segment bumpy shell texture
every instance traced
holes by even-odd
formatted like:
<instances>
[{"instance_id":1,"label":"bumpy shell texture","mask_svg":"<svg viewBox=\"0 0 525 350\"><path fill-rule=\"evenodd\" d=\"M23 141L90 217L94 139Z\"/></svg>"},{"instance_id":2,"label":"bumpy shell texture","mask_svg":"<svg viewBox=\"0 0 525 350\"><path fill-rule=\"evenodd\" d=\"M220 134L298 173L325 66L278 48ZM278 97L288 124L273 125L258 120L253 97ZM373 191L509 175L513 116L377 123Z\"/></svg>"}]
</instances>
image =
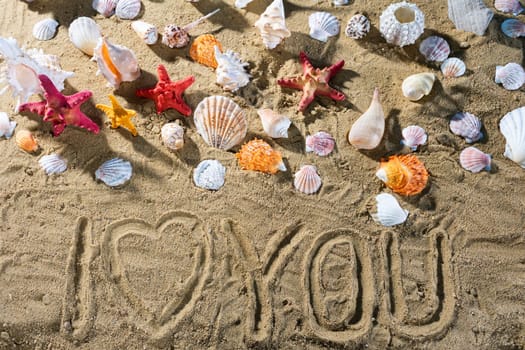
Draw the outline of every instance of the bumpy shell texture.
<instances>
[{"instance_id":1,"label":"bumpy shell texture","mask_svg":"<svg viewBox=\"0 0 525 350\"><path fill-rule=\"evenodd\" d=\"M329 37L336 36L339 32L340 27L339 22L337 18L331 14L327 12L315 12L309 16L310 37L320 41L326 42Z\"/></svg>"},{"instance_id":2,"label":"bumpy shell texture","mask_svg":"<svg viewBox=\"0 0 525 350\"><path fill-rule=\"evenodd\" d=\"M294 175L294 187L299 191L306 194L313 194L317 192L321 186L322 182L321 178L317 172L317 168L312 165L303 165Z\"/></svg>"},{"instance_id":3,"label":"bumpy shell texture","mask_svg":"<svg viewBox=\"0 0 525 350\"><path fill-rule=\"evenodd\" d=\"M423 163L414 155L402 155L389 157L387 161L382 161L379 169L376 173L376 176L384 182L386 186L393 190L395 192L404 195L415 195L421 193L426 187L428 179L428 173Z\"/></svg>"},{"instance_id":4,"label":"bumpy shell texture","mask_svg":"<svg viewBox=\"0 0 525 350\"><path fill-rule=\"evenodd\" d=\"M474 147L469 147L460 152L460 163L463 168L474 173L484 170L491 171L491 156L485 153Z\"/></svg>"},{"instance_id":5,"label":"bumpy shell texture","mask_svg":"<svg viewBox=\"0 0 525 350\"><path fill-rule=\"evenodd\" d=\"M376 199L377 213L372 214L372 218L377 222L383 225L388 227L400 224L406 221L408 216L409 212L401 207L396 199L392 194L382 193L378 195L377 194Z\"/></svg>"},{"instance_id":6,"label":"bumpy shell texture","mask_svg":"<svg viewBox=\"0 0 525 350\"><path fill-rule=\"evenodd\" d=\"M217 160L204 160L198 164L198 166L194 169L193 178L195 185L201 188L209 190L218 190L224 185L226 168Z\"/></svg>"},{"instance_id":7,"label":"bumpy shell texture","mask_svg":"<svg viewBox=\"0 0 525 350\"><path fill-rule=\"evenodd\" d=\"M450 124L450 128L453 133L459 136L464 137L467 143L471 143L475 142L479 140L483 137L483 133L481 132L482 124L480 119L474 115L470 113L466 112L459 112L454 115L451 119Z\"/></svg>"},{"instance_id":8,"label":"bumpy shell texture","mask_svg":"<svg viewBox=\"0 0 525 350\"><path fill-rule=\"evenodd\" d=\"M225 53L221 53L217 46L214 48L215 52L215 58L218 64L216 71L217 83L222 86L224 90L235 92L240 88L245 86L248 84L251 77L245 70L249 63L242 62L238 54L228 49Z\"/></svg>"},{"instance_id":9,"label":"bumpy shell texture","mask_svg":"<svg viewBox=\"0 0 525 350\"><path fill-rule=\"evenodd\" d=\"M412 44L417 40L424 30L425 24L423 12L414 4L404 2L401 2L389 5L385 11L380 15L380 31L387 42L401 47Z\"/></svg>"},{"instance_id":10,"label":"bumpy shell texture","mask_svg":"<svg viewBox=\"0 0 525 350\"><path fill-rule=\"evenodd\" d=\"M269 144L262 140L254 139L243 145L236 155L240 166L244 170L252 170L270 174L274 174L279 171L287 171L283 161L280 152L274 150Z\"/></svg>"},{"instance_id":11,"label":"bumpy shell texture","mask_svg":"<svg viewBox=\"0 0 525 350\"><path fill-rule=\"evenodd\" d=\"M353 39L360 39L366 36L370 30L370 22L367 17L361 14L357 14L350 18L345 29L345 35Z\"/></svg>"},{"instance_id":12,"label":"bumpy shell texture","mask_svg":"<svg viewBox=\"0 0 525 350\"><path fill-rule=\"evenodd\" d=\"M205 34L196 38L191 45L189 53L191 58L195 61L208 67L217 68L218 63L215 57L215 46L222 52L222 45L213 35L209 34Z\"/></svg>"},{"instance_id":13,"label":"bumpy shell texture","mask_svg":"<svg viewBox=\"0 0 525 350\"><path fill-rule=\"evenodd\" d=\"M132 175L132 167L130 162L119 158L114 158L105 162L96 170L95 174L95 178L103 182L110 187L114 187L122 185L130 179Z\"/></svg>"},{"instance_id":14,"label":"bumpy shell texture","mask_svg":"<svg viewBox=\"0 0 525 350\"><path fill-rule=\"evenodd\" d=\"M508 113L501 119L499 124L501 132L506 139L506 143L504 155L508 158L517 163L523 168L525 168L525 107L521 107Z\"/></svg>"}]
</instances>

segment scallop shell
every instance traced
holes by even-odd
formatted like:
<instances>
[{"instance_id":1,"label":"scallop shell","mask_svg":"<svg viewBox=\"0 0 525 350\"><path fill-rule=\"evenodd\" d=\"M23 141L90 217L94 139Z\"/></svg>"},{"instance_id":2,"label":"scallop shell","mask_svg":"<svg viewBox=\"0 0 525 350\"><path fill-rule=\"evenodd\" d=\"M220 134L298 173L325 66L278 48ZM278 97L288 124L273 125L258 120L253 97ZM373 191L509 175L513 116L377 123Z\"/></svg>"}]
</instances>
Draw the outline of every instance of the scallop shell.
<instances>
[{"instance_id":1,"label":"scallop shell","mask_svg":"<svg viewBox=\"0 0 525 350\"><path fill-rule=\"evenodd\" d=\"M370 23L369 19L365 16L361 14L357 14L350 18L347 24L345 31L345 35L353 39L360 39L366 36L370 30Z\"/></svg>"},{"instance_id":2,"label":"scallop shell","mask_svg":"<svg viewBox=\"0 0 525 350\"><path fill-rule=\"evenodd\" d=\"M261 34L264 45L269 49L273 49L282 42L285 38L290 37L291 33L286 27L283 0L274 0L264 11L254 25L254 26L258 28Z\"/></svg>"},{"instance_id":3,"label":"scallop shell","mask_svg":"<svg viewBox=\"0 0 525 350\"><path fill-rule=\"evenodd\" d=\"M67 168L67 160L57 154L49 154L51 155L46 155L40 158L39 163L41 167L46 173L48 175L59 174L64 172Z\"/></svg>"},{"instance_id":4,"label":"scallop shell","mask_svg":"<svg viewBox=\"0 0 525 350\"><path fill-rule=\"evenodd\" d=\"M112 16L115 12L115 9L117 5L118 0L93 0L92 4L92 8L94 9L100 14L107 18Z\"/></svg>"},{"instance_id":5,"label":"scallop shell","mask_svg":"<svg viewBox=\"0 0 525 350\"><path fill-rule=\"evenodd\" d=\"M111 187L119 186L127 182L131 178L132 174L132 168L131 163L120 158L114 158L103 163L95 172L95 178L103 182L107 185Z\"/></svg>"},{"instance_id":6,"label":"scallop shell","mask_svg":"<svg viewBox=\"0 0 525 350\"><path fill-rule=\"evenodd\" d=\"M133 21L131 24L132 29L136 32L139 37L148 45L152 45L156 43L158 39L158 33L157 29L154 25L141 21Z\"/></svg>"},{"instance_id":7,"label":"scallop shell","mask_svg":"<svg viewBox=\"0 0 525 350\"><path fill-rule=\"evenodd\" d=\"M401 47L412 44L416 41L423 32L425 25L423 12L414 4L404 2L401 2L389 5L383 12L380 17L380 32L387 42Z\"/></svg>"},{"instance_id":8,"label":"scallop shell","mask_svg":"<svg viewBox=\"0 0 525 350\"><path fill-rule=\"evenodd\" d=\"M455 24L456 29L472 32L478 35L483 35L494 15L493 11L488 8L482 0L448 0L448 17Z\"/></svg>"},{"instance_id":9,"label":"scallop shell","mask_svg":"<svg viewBox=\"0 0 525 350\"><path fill-rule=\"evenodd\" d=\"M6 139L10 139L13 134L15 128L17 124L15 121L11 121L8 116L6 112L0 112L0 137L5 137Z\"/></svg>"},{"instance_id":10,"label":"scallop shell","mask_svg":"<svg viewBox=\"0 0 525 350\"><path fill-rule=\"evenodd\" d=\"M329 134L322 131L320 131L312 135L308 135L305 140L306 146L305 148L306 152L313 152L319 156L326 156L330 154L333 150L335 146L335 141L333 137Z\"/></svg>"},{"instance_id":11,"label":"scallop shell","mask_svg":"<svg viewBox=\"0 0 525 350\"><path fill-rule=\"evenodd\" d=\"M421 42L419 49L420 53L429 61L441 62L447 59L450 53L450 47L446 40L441 37L437 36L430 36Z\"/></svg>"},{"instance_id":12,"label":"scallop shell","mask_svg":"<svg viewBox=\"0 0 525 350\"><path fill-rule=\"evenodd\" d=\"M270 109L258 109L257 112L261 120L263 128L267 135L273 138L288 138L288 129L291 125L291 121L288 117L279 114Z\"/></svg>"},{"instance_id":13,"label":"scallop shell","mask_svg":"<svg viewBox=\"0 0 525 350\"><path fill-rule=\"evenodd\" d=\"M274 174L278 171L287 171L283 161L280 152L274 150L269 144L262 140L254 139L243 145L236 155L240 166L244 170L252 170L270 174Z\"/></svg>"},{"instance_id":14,"label":"scallop shell","mask_svg":"<svg viewBox=\"0 0 525 350\"><path fill-rule=\"evenodd\" d=\"M504 66L496 66L495 81L497 84L501 83L505 89L510 90L516 90L520 88L525 82L525 72L522 66L516 63L509 63Z\"/></svg>"},{"instance_id":15,"label":"scallop shell","mask_svg":"<svg viewBox=\"0 0 525 350\"><path fill-rule=\"evenodd\" d=\"M464 62L457 58L453 57L447 59L442 63L440 68L445 78L449 78L462 76L465 72L466 70L466 66Z\"/></svg>"},{"instance_id":16,"label":"scallop shell","mask_svg":"<svg viewBox=\"0 0 525 350\"><path fill-rule=\"evenodd\" d=\"M384 182L386 186L393 190L395 192L404 195L414 195L423 191L427 184L428 178L428 173L423 163L414 155L398 155L389 157L387 161L382 161L379 169L376 173L376 176Z\"/></svg>"},{"instance_id":17,"label":"scallop shell","mask_svg":"<svg viewBox=\"0 0 525 350\"><path fill-rule=\"evenodd\" d=\"M32 33L34 37L38 40L45 41L52 39L56 34L59 23L53 19L45 19L38 22L33 26Z\"/></svg>"},{"instance_id":18,"label":"scallop shell","mask_svg":"<svg viewBox=\"0 0 525 350\"><path fill-rule=\"evenodd\" d=\"M184 130L182 126L175 122L173 123L168 123L162 126L161 131L161 137L165 146L171 150L175 151L182 148L184 145Z\"/></svg>"},{"instance_id":19,"label":"scallop shell","mask_svg":"<svg viewBox=\"0 0 525 350\"><path fill-rule=\"evenodd\" d=\"M310 37L323 42L327 41L329 37L336 36L339 32L340 27L339 22L337 18L331 14L327 12L315 12L309 16Z\"/></svg>"},{"instance_id":20,"label":"scallop shell","mask_svg":"<svg viewBox=\"0 0 525 350\"><path fill-rule=\"evenodd\" d=\"M25 129L23 130L16 131L15 140L19 148L26 152L31 153L37 151L39 147L37 142L36 140L30 131Z\"/></svg>"},{"instance_id":21,"label":"scallop shell","mask_svg":"<svg viewBox=\"0 0 525 350\"><path fill-rule=\"evenodd\" d=\"M405 222L408 216L409 212L401 207L398 202L396 198L392 195L387 193L382 193L378 195L377 194L376 199L377 213L372 214L373 220L383 225L388 227L400 224Z\"/></svg>"},{"instance_id":22,"label":"scallop shell","mask_svg":"<svg viewBox=\"0 0 525 350\"><path fill-rule=\"evenodd\" d=\"M218 64L216 71L217 83L222 86L224 90L236 92L240 88L246 86L249 82L251 75L246 72L244 68L248 66L248 63L242 62L238 54L228 49L225 53L221 53L217 46L214 48L215 52L215 58Z\"/></svg>"},{"instance_id":23,"label":"scallop shell","mask_svg":"<svg viewBox=\"0 0 525 350\"><path fill-rule=\"evenodd\" d=\"M481 131L482 124L480 119L474 115L470 113L466 112L459 112L452 117L450 121L450 128L453 133L459 136L464 137L467 143L471 143L475 142L479 140L483 137L483 133Z\"/></svg>"},{"instance_id":24,"label":"scallop shell","mask_svg":"<svg viewBox=\"0 0 525 350\"><path fill-rule=\"evenodd\" d=\"M521 107L506 114L499 122L500 130L506 140L506 143L504 155L508 158L517 163L523 168L525 168L525 107Z\"/></svg>"},{"instance_id":25,"label":"scallop shell","mask_svg":"<svg viewBox=\"0 0 525 350\"><path fill-rule=\"evenodd\" d=\"M427 142L427 135L425 131L422 127L416 125L412 125L403 129L402 132L403 140L400 142L404 145L408 147L413 151L417 150L418 146L423 145Z\"/></svg>"},{"instance_id":26,"label":"scallop shell","mask_svg":"<svg viewBox=\"0 0 525 350\"><path fill-rule=\"evenodd\" d=\"M234 101L226 97L220 96L211 96L202 100L197 106L194 113L194 121L197 131L208 145L221 149L227 150L241 143L246 136L248 125L245 113Z\"/></svg>"},{"instance_id":27,"label":"scallop shell","mask_svg":"<svg viewBox=\"0 0 525 350\"><path fill-rule=\"evenodd\" d=\"M101 36L101 31L99 27L93 19L86 17L79 17L73 21L70 25L68 32L69 34L69 38L73 45L89 56L93 56L93 52L98 43Z\"/></svg>"},{"instance_id":28,"label":"scallop shell","mask_svg":"<svg viewBox=\"0 0 525 350\"><path fill-rule=\"evenodd\" d=\"M216 68L218 64L215 58L215 45L222 53L222 45L213 35L209 34L205 34L195 38L190 48L189 54L192 59L197 62L204 65L209 67Z\"/></svg>"},{"instance_id":29,"label":"scallop shell","mask_svg":"<svg viewBox=\"0 0 525 350\"><path fill-rule=\"evenodd\" d=\"M479 172L483 170L490 171L491 169L491 156L485 153L474 147L469 147L460 152L460 163L463 168L474 173Z\"/></svg>"},{"instance_id":30,"label":"scallop shell","mask_svg":"<svg viewBox=\"0 0 525 350\"><path fill-rule=\"evenodd\" d=\"M209 190L218 190L224 185L226 168L217 160L204 160L198 164L198 166L194 169L193 178L195 185L201 188Z\"/></svg>"},{"instance_id":31,"label":"scallop shell","mask_svg":"<svg viewBox=\"0 0 525 350\"><path fill-rule=\"evenodd\" d=\"M372 101L367 111L354 122L348 135L348 142L358 149L365 149L370 150L376 148L380 143L383 137L385 126L385 117L383 109L379 99L379 89L376 87Z\"/></svg>"},{"instance_id":32,"label":"scallop shell","mask_svg":"<svg viewBox=\"0 0 525 350\"><path fill-rule=\"evenodd\" d=\"M313 194L317 192L321 186L322 182L321 177L318 175L316 166L311 165L303 165L294 175L294 187L299 191L306 194Z\"/></svg>"},{"instance_id":33,"label":"scallop shell","mask_svg":"<svg viewBox=\"0 0 525 350\"><path fill-rule=\"evenodd\" d=\"M139 15L141 8L141 0L119 0L116 6L115 11L116 16L120 19L128 19L130 20L135 18Z\"/></svg>"},{"instance_id":34,"label":"scallop shell","mask_svg":"<svg viewBox=\"0 0 525 350\"><path fill-rule=\"evenodd\" d=\"M524 11L524 9L519 0L495 0L494 5L495 8L500 11L507 13L511 13L515 16L519 15L520 13Z\"/></svg>"},{"instance_id":35,"label":"scallop shell","mask_svg":"<svg viewBox=\"0 0 525 350\"><path fill-rule=\"evenodd\" d=\"M98 70L97 74L101 74L108 80L109 84L116 89L120 86L121 82L127 82L136 80L140 75L140 68L134 53L126 47L110 43L105 37L102 37L94 50L94 55L93 59L96 60L98 66Z\"/></svg>"},{"instance_id":36,"label":"scallop shell","mask_svg":"<svg viewBox=\"0 0 525 350\"><path fill-rule=\"evenodd\" d=\"M525 23L522 22L516 19L506 19L506 20L502 22L501 27L502 32L507 36L513 38L515 38L525 36Z\"/></svg>"},{"instance_id":37,"label":"scallop shell","mask_svg":"<svg viewBox=\"0 0 525 350\"><path fill-rule=\"evenodd\" d=\"M402 89L403 95L412 101L417 101L423 97L431 92L435 79L435 75L432 73L420 73L409 76L405 79L402 84Z\"/></svg>"}]
</instances>

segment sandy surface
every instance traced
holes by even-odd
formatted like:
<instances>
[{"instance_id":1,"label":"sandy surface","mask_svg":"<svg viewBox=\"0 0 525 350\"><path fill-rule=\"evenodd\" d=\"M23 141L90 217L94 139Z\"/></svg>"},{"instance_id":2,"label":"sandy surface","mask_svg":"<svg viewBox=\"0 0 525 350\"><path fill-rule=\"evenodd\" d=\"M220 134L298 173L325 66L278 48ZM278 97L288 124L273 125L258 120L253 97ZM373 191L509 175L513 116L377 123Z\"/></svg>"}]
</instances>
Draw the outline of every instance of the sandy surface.
<instances>
[{"instance_id":1,"label":"sandy surface","mask_svg":"<svg viewBox=\"0 0 525 350\"><path fill-rule=\"evenodd\" d=\"M525 104L523 91L508 92L493 82L496 65L523 61L523 41L505 37L498 28L504 17L498 13L483 37L456 30L448 19L446 1L416 1L427 17L424 38L436 33L448 39L454 56L464 59L469 71L458 79L444 80L436 65L427 65L414 45L401 49L387 45L378 32L379 16L390 1L357 1L336 10L329 1L285 0L287 25L293 36L273 51L266 50L253 24L270 1L254 0L245 11L233 8L233 0L169 1L143 1L142 19L162 27L167 23L185 24L218 7L222 13L192 31L193 35L212 32L226 48L236 51L250 64L251 83L236 94L225 93L215 82L215 72L190 60L188 50L144 45L130 28L130 22L96 15L88 1L35 0L32 4L14 0L0 0L0 35L60 57L63 68L76 74L67 81L65 94L89 88L94 96L82 109L103 128L97 136L72 126L53 139L49 125L33 114L12 114L14 100L6 94L0 98L1 109L38 137L42 150L38 156L20 152L13 139L0 141L1 210L0 235L0 349L31 349L276 348L525 349L525 227L525 171L503 156L505 141L497 127L502 115ZM283 154L289 171L274 176L239 170L233 151L227 152L209 148L195 130L192 118L185 118L172 109L157 116L151 101L134 97L135 88L153 86L158 63L165 64L173 80L193 74L197 80L186 92L186 100L193 110L204 97L217 94L231 97L249 114L248 140L256 136L268 141ZM411 123L424 127L429 135L429 143L416 153L430 170L430 185L421 196L397 199L410 213L407 223L388 229L371 220L377 193L389 192L374 175L380 158L399 151L400 130ZM78 16L92 16L112 41L135 51L143 71L140 78L113 91L96 72L96 64L70 43L66 27ZM317 67L345 60L344 70L333 79L333 86L347 94L344 103L318 98L304 114L296 112L300 93L277 86L277 79L299 73L298 52L304 49ZM448 118L457 111L468 111L482 118L486 137L474 146L494 156L494 171L471 175L459 166L459 152L468 145L448 130ZM345 139L352 123L367 109L375 86L382 90L382 102L387 118L386 142L376 151L364 154L351 147ZM358 10L368 14L374 28L362 42L340 35L323 44L308 37L308 15L319 9L335 13L343 24ZM108 104L107 95L113 92L125 107L137 110L137 138L124 129L110 130L105 116L93 106L97 103ZM94 181L94 171L102 162L116 156L130 160L135 171L131 182L119 190ZM192 170L202 159L218 159L228 168L225 186L215 193L193 186ZM265 136L255 109L268 106L290 116L293 122L288 139L272 140ZM422 71L432 71L439 77L431 94L417 103L403 98L400 87L405 76ZM292 174L303 164L316 164L324 183L319 193L308 197L294 190ZM173 154L160 143L160 128L167 120L181 119L186 129L186 146ZM304 152L304 137L323 129L336 137L337 146L334 154L323 158ZM69 162L69 169L63 175L47 177L37 164L40 154L61 153ZM40 43L30 35L33 23L51 16L61 23L56 38Z\"/></svg>"}]
</instances>

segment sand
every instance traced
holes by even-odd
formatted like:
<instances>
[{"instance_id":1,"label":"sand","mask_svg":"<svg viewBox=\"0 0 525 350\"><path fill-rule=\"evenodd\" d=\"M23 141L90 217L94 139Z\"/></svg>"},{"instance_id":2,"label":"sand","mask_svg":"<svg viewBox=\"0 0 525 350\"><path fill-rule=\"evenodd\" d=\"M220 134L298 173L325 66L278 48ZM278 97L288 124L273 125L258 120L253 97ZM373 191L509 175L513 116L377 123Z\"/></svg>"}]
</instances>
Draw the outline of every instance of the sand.
<instances>
[{"instance_id":1,"label":"sand","mask_svg":"<svg viewBox=\"0 0 525 350\"><path fill-rule=\"evenodd\" d=\"M271 1L255 0L244 10L234 9L233 0L169 1L144 1L140 19L162 27L168 23L185 24L219 7L222 12L192 31L192 35L211 33L250 64L251 83L234 94L222 91L212 70L192 61L186 49L169 49L161 44L146 46L131 29L129 21L101 17L92 10L89 1L36 0L30 4L13 0L1 0L0 35L60 57L63 68L76 74L66 83L66 95L88 88L94 95L81 109L103 128L97 136L72 126L54 139L49 125L32 113L13 114L14 100L7 94L0 98L0 107L19 123L17 129L28 128L37 136L42 150L37 156L21 152L13 140L0 140L1 207L0 238L0 349L240 349L244 348L373 349L525 349L525 239L525 170L503 156L505 141L497 126L503 115L525 104L523 90L507 91L493 82L496 65L523 61L523 41L505 37L498 28L505 17L498 12L483 37L457 30L448 19L446 1L415 1L427 17L424 38L436 33L448 39L454 56L464 60L469 70L462 78L444 80L436 65L426 63L415 44L401 49L387 44L378 32L379 16L390 1L353 1L349 6L334 9L329 1L285 0L286 22L293 35L273 51L266 50L253 24ZM164 64L173 80L193 74L196 80L184 97L193 110L206 95L228 96L246 110L250 124L247 139L263 138L283 154L288 171L274 176L241 170L232 151L212 150L197 133L192 120L172 110L156 115L152 101L135 97L135 89L155 85L157 64ZM427 130L429 143L416 152L430 172L430 184L420 196L396 198L410 213L407 223L387 229L371 220L377 193L390 192L374 175L380 158L400 152L400 129L413 123ZM135 51L142 69L141 78L114 91L96 74L96 64L69 42L67 27L78 16L92 16L110 39ZM345 67L331 82L348 97L341 103L318 97L304 114L296 111L301 93L277 86L277 79L299 73L298 53L305 50L315 66L323 67L344 59ZM464 171L459 164L459 152L468 145L448 130L449 117L460 110L473 113L483 121L485 137L474 146L493 155L493 171L474 174ZM380 87L383 107L387 116L386 141L375 152L358 152L345 139L353 122L367 109L375 86ZM308 38L308 14L322 10L334 13L344 25L355 12L365 12L374 26L366 38L357 42L341 34L325 43ZM128 184L115 190L95 181L94 172L100 164L115 156L131 161L135 173ZM192 170L203 159L219 159L227 168L225 185L217 193L200 189L192 184ZM137 110L137 138L124 129L110 129L106 116L93 106L107 103L112 92L125 107ZM288 139L273 140L265 136L255 109L272 107L293 120ZM401 83L409 74L431 70L438 78L430 95L417 102L410 102L401 95ZM311 197L293 190L293 173L303 164L316 164L324 183L319 192ZM335 152L326 158L304 152L305 136L322 130L333 134L337 144ZM163 123L180 119L186 129L184 149L173 154L159 140ZM69 169L62 175L47 177L36 162L41 155L57 152L69 161ZM33 23L52 16L62 24L55 39L41 43L30 35Z\"/></svg>"}]
</instances>

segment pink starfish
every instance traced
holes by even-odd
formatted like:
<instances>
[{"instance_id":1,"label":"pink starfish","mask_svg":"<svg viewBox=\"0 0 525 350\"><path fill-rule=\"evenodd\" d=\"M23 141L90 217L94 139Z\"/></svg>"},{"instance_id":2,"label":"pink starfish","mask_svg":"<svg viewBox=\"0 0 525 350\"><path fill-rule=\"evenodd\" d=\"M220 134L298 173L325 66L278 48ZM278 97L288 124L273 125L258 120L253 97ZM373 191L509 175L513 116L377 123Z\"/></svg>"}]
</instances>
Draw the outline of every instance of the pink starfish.
<instances>
[{"instance_id":1,"label":"pink starfish","mask_svg":"<svg viewBox=\"0 0 525 350\"><path fill-rule=\"evenodd\" d=\"M337 101L341 101L345 99L345 94L330 87L328 83L335 74L340 71L344 64L344 59L328 67L321 69L313 67L308 58L304 52L300 52L299 59L303 69L303 75L296 77L279 79L278 84L285 87L303 90L303 95L300 101L298 111L304 111L314 99L315 96L327 96Z\"/></svg>"},{"instance_id":2,"label":"pink starfish","mask_svg":"<svg viewBox=\"0 0 525 350\"><path fill-rule=\"evenodd\" d=\"M45 75L39 75L38 77L41 83L44 93L45 100L38 102L31 102L20 105L19 111L29 111L37 114L43 116L43 120L53 123L53 136L59 136L67 125L72 125L80 127L97 134L99 131L99 126L95 123L80 110L81 104L88 100L93 94L89 91L81 91L69 96L65 96L59 92L50 79Z\"/></svg>"}]
</instances>

